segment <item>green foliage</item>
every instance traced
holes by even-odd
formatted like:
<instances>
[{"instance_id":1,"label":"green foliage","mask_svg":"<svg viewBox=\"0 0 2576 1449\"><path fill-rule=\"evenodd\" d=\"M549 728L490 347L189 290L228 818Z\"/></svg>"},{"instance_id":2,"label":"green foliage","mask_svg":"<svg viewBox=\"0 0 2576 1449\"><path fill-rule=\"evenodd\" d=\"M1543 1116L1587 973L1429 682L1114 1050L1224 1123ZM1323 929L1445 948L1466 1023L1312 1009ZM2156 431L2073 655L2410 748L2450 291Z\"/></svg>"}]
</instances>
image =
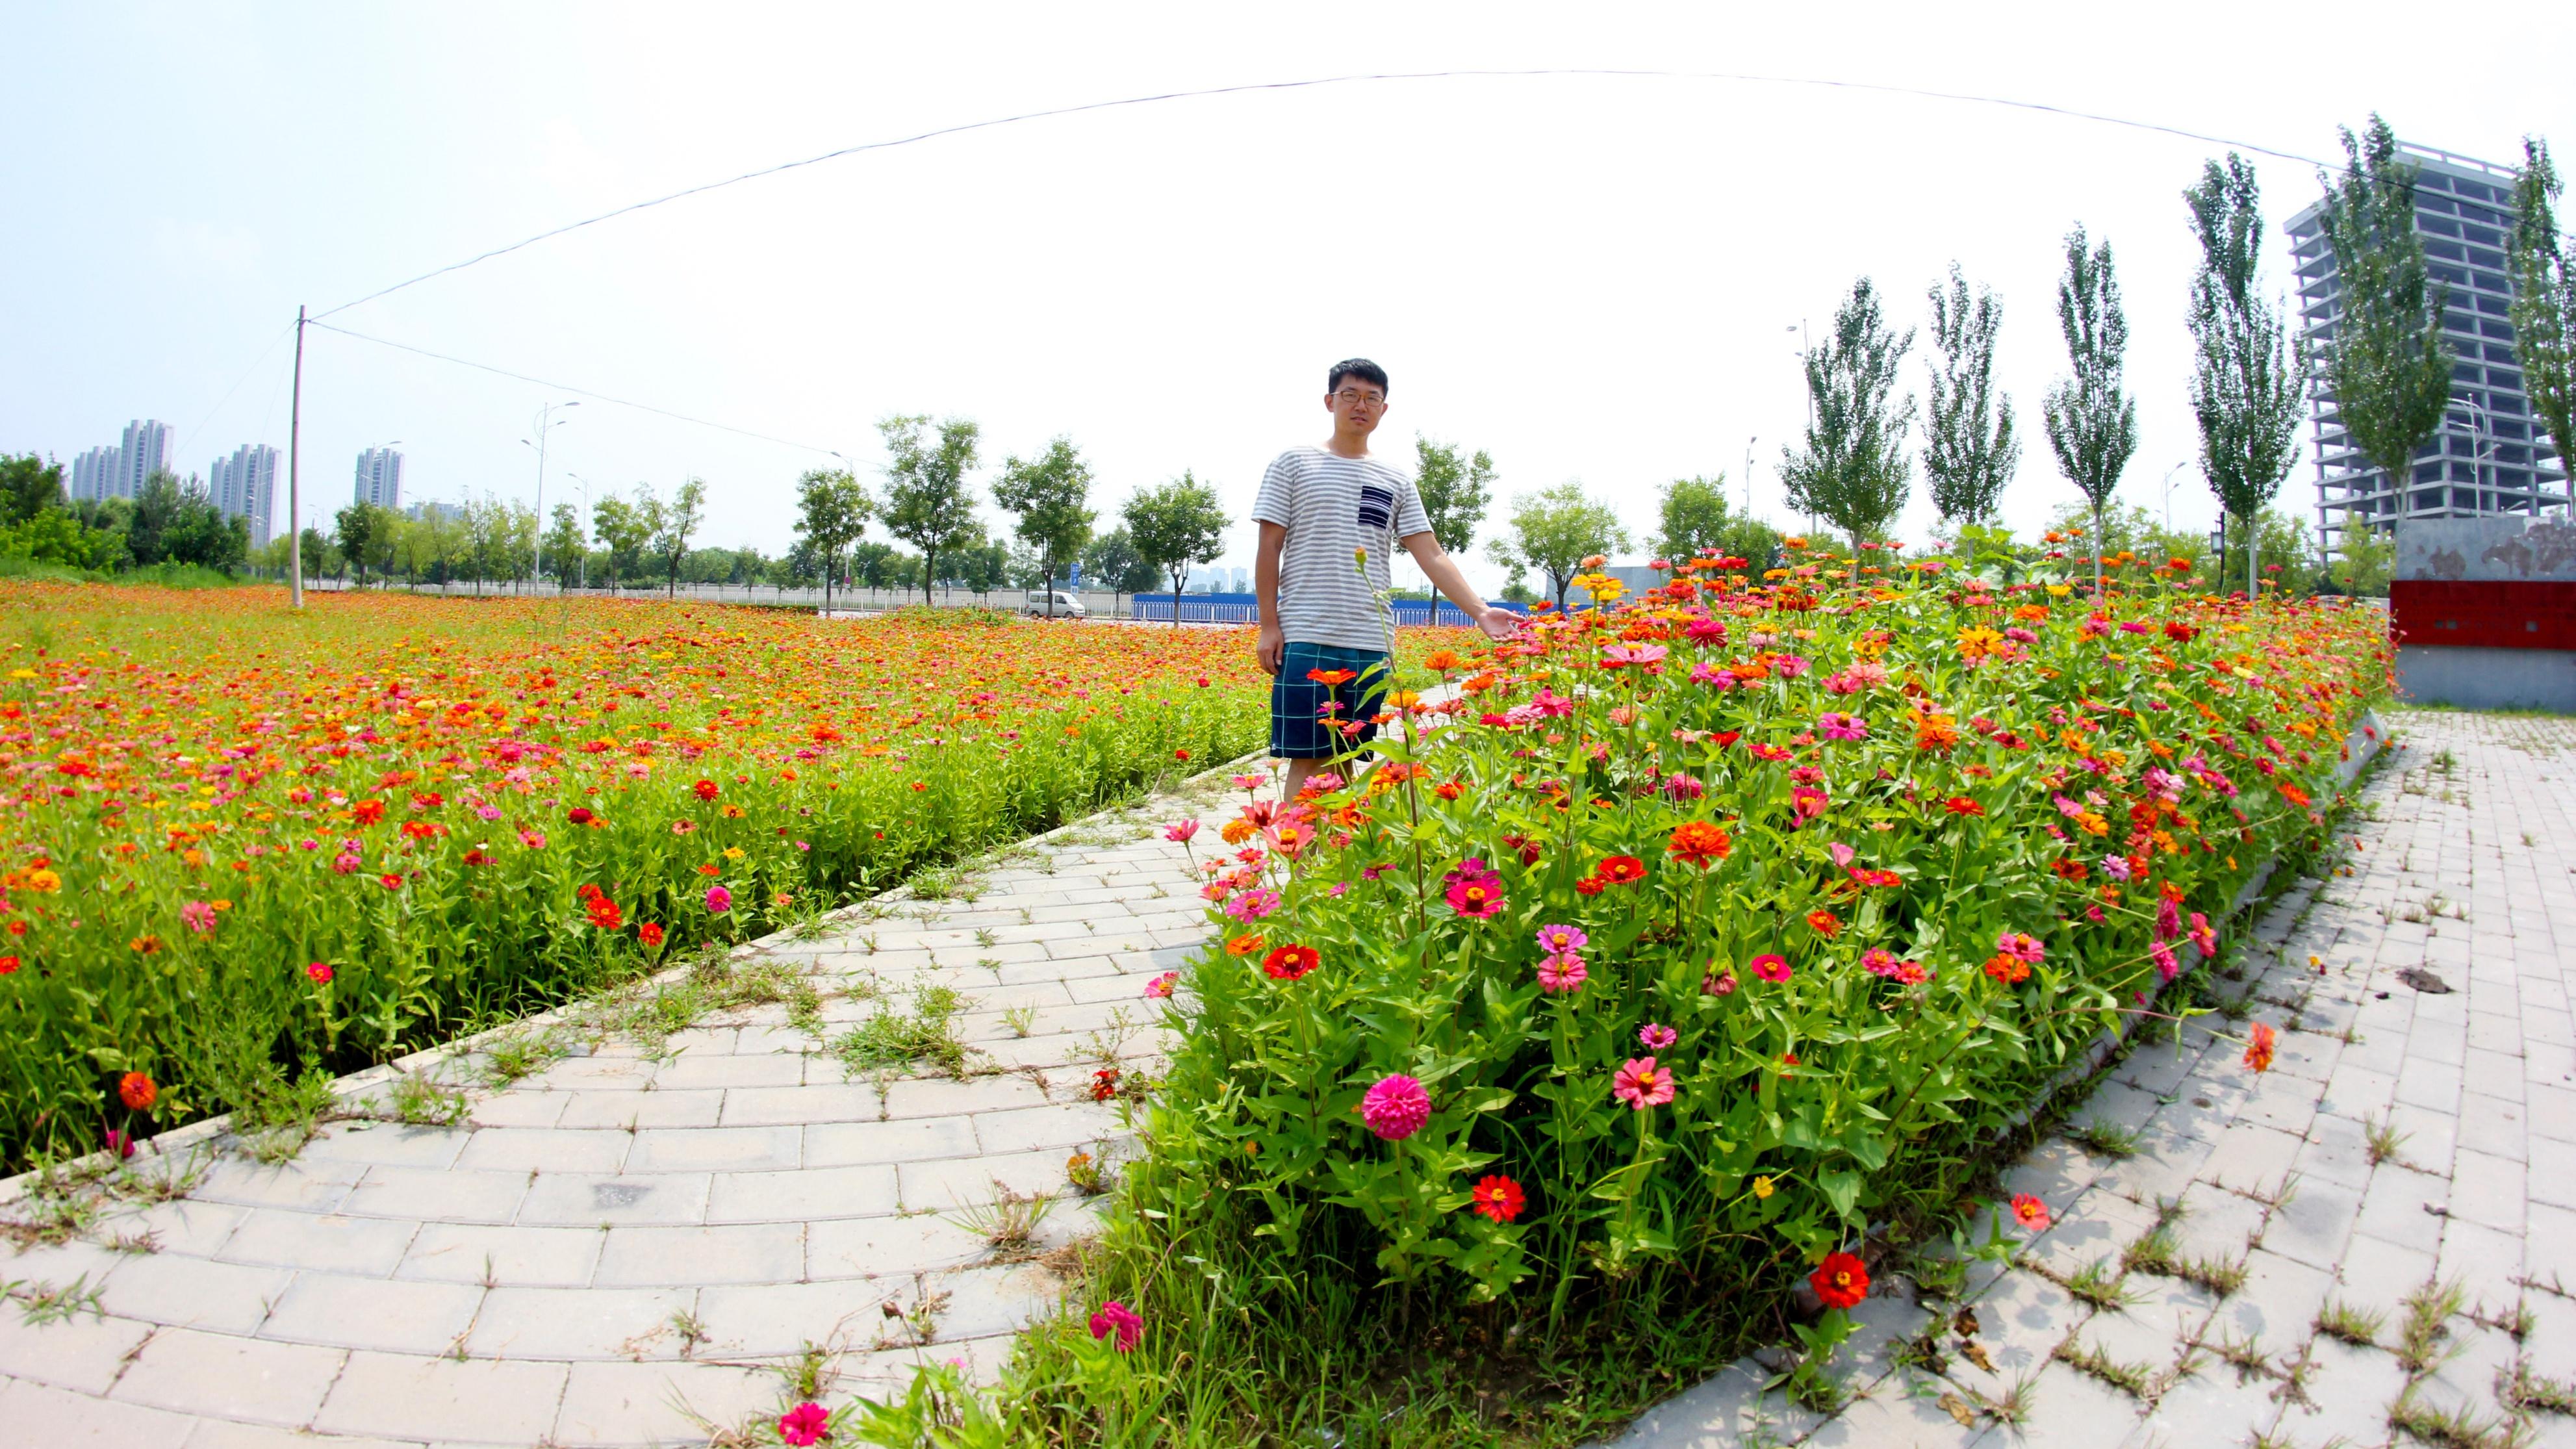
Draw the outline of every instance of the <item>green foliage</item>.
<instances>
[{"instance_id":1,"label":"green foliage","mask_svg":"<svg viewBox=\"0 0 2576 1449\"><path fill-rule=\"evenodd\" d=\"M1061 576L1091 540L1096 513L1084 506L1092 481L1090 469L1068 437L1058 436L1035 460L1007 459L1001 476L993 485L995 501L1002 508L1018 515L1017 536L1035 554L1040 587L1050 589L1047 611L1053 614L1052 581Z\"/></svg>"},{"instance_id":2,"label":"green foliage","mask_svg":"<svg viewBox=\"0 0 2576 1449\"><path fill-rule=\"evenodd\" d=\"M2197 350L2191 397L2201 439L2201 469L2226 513L2237 520L2255 518L2276 494L2296 455L2302 379L2310 372L2304 344L2294 367L2280 313L2254 290L2264 226L2254 168L2232 151L2224 163L2206 162L2202 182L2184 193L2203 254L2192 285L2189 319ZM2255 558L2247 553L2248 592L2253 590Z\"/></svg>"},{"instance_id":3,"label":"green foliage","mask_svg":"<svg viewBox=\"0 0 2576 1449\"><path fill-rule=\"evenodd\" d=\"M0 557L16 558L78 571L109 569L124 556L124 540L117 534L84 526L78 519L64 509L47 507L0 528Z\"/></svg>"},{"instance_id":4,"label":"green foliage","mask_svg":"<svg viewBox=\"0 0 2576 1449\"><path fill-rule=\"evenodd\" d=\"M804 472L798 483L799 516L795 532L818 566L825 586L825 608L831 607L832 591L842 573L845 554L862 538L875 502L848 468L817 469Z\"/></svg>"},{"instance_id":5,"label":"green foliage","mask_svg":"<svg viewBox=\"0 0 2576 1449\"><path fill-rule=\"evenodd\" d=\"M2508 260L2513 276L2512 320L2516 363L2522 368L2534 415L2547 427L2567 476L2576 481L2576 249L2560 234L2553 206L2563 187L2544 140L2525 138L2526 162L2515 185L2515 223Z\"/></svg>"},{"instance_id":6,"label":"green foliage","mask_svg":"<svg viewBox=\"0 0 2576 1449\"><path fill-rule=\"evenodd\" d=\"M21 524L48 510L61 510L65 504L61 465L30 453L21 455L0 454L0 526Z\"/></svg>"},{"instance_id":7,"label":"green foliage","mask_svg":"<svg viewBox=\"0 0 2576 1449\"><path fill-rule=\"evenodd\" d=\"M2085 231L2080 225L2066 237L2067 270L2058 290L2058 311L2073 376L2052 386L2043 406L2046 431L2062 471L2086 497L2098 527L2120 476L2136 448L2135 404L2121 390L2127 331L2111 250L2107 242L2088 250ZM2097 554L2096 589L2101 588Z\"/></svg>"},{"instance_id":8,"label":"green foliage","mask_svg":"<svg viewBox=\"0 0 2576 1449\"><path fill-rule=\"evenodd\" d=\"M1942 519L1980 524L1994 515L2001 493L2017 469L2020 451L2010 400L1993 390L1992 367L2001 314L2000 301L1984 286L1972 297L1959 267L1953 262L1947 291L1936 284L1929 293L1933 311L1932 340L1938 355L1931 372L1924 467L1932 500Z\"/></svg>"},{"instance_id":9,"label":"green foliage","mask_svg":"<svg viewBox=\"0 0 2576 1449\"><path fill-rule=\"evenodd\" d=\"M967 475L977 464L980 427L970 419L950 418L940 422L935 443L924 436L931 421L926 415L896 415L878 423L889 457L882 517L890 533L920 550L924 566L921 580L926 604L931 601L930 584L938 575L940 553L974 541L982 533Z\"/></svg>"},{"instance_id":10,"label":"green foliage","mask_svg":"<svg viewBox=\"0 0 2576 1449\"><path fill-rule=\"evenodd\" d=\"M1761 520L1731 513L1724 493L1725 477L1721 475L1673 480L1662 489L1659 511L1660 529L1650 546L1657 556L1677 563L1709 552L1717 557L1744 557L1756 570L1769 566L1782 535Z\"/></svg>"},{"instance_id":11,"label":"green foliage","mask_svg":"<svg viewBox=\"0 0 2576 1449\"><path fill-rule=\"evenodd\" d=\"M1903 508L1911 486L1911 464L1903 443L1914 416L1914 399L1891 403L1899 366L1914 337L1910 330L1900 338L1884 324L1873 282L1862 277L1837 311L1830 335L1805 358L1804 371L1814 410L1802 451L1782 450L1781 479L1792 508L1824 519L1858 538L1880 540Z\"/></svg>"},{"instance_id":12,"label":"green foliage","mask_svg":"<svg viewBox=\"0 0 2576 1449\"><path fill-rule=\"evenodd\" d=\"M1436 441L1417 435L1418 466L1416 488L1436 542L1447 552L1460 555L1470 547L1477 527L1489 506L1495 471L1489 455L1482 449L1463 459L1459 445Z\"/></svg>"},{"instance_id":13,"label":"green foliage","mask_svg":"<svg viewBox=\"0 0 2576 1449\"><path fill-rule=\"evenodd\" d=\"M1628 549L1630 538L1612 507L1593 500L1578 481L1572 480L1515 500L1507 535L1489 543L1489 555L1517 576L1529 569L1545 575L1555 604L1562 610L1568 588L1586 558Z\"/></svg>"},{"instance_id":14,"label":"green foliage","mask_svg":"<svg viewBox=\"0 0 2576 1449\"><path fill-rule=\"evenodd\" d=\"M1174 595L1178 594L1191 564L1211 562L1223 552L1223 534L1230 521L1213 488L1199 482L1186 469L1182 477L1133 495L1122 509L1126 528L1140 559L1167 575ZM1178 609L1174 610L1174 622L1178 627Z\"/></svg>"},{"instance_id":15,"label":"green foliage","mask_svg":"<svg viewBox=\"0 0 2576 1449\"><path fill-rule=\"evenodd\" d=\"M393 562L394 537L399 523L399 515L377 505L359 502L340 509L335 520L338 549L355 572L357 586L364 588L371 571L381 572Z\"/></svg>"},{"instance_id":16,"label":"green foliage","mask_svg":"<svg viewBox=\"0 0 2576 1449\"><path fill-rule=\"evenodd\" d=\"M2358 519L2348 516L2338 535L2338 547L2328 573L2332 581L2343 593L2366 597L2385 597L2393 574L2395 543L2393 532L2375 529Z\"/></svg>"},{"instance_id":17,"label":"green foliage","mask_svg":"<svg viewBox=\"0 0 2576 1449\"><path fill-rule=\"evenodd\" d=\"M2337 308L2324 350L2324 389L2336 408L2336 420L2359 449L2402 492L2412 484L2414 454L2437 430L2450 400L2455 351L2442 333L2447 287L2433 279L2415 222L2416 166L2401 159L2388 123L2374 114L2363 137L2340 131L2348 162L2341 179L2328 183L2321 218L2336 263Z\"/></svg>"},{"instance_id":18,"label":"green foliage","mask_svg":"<svg viewBox=\"0 0 2576 1449\"><path fill-rule=\"evenodd\" d=\"M551 525L544 537L541 548L543 559L553 564L553 577L559 585L568 585L581 576L588 549L577 509L570 503L558 502L551 511Z\"/></svg>"},{"instance_id":19,"label":"green foliage","mask_svg":"<svg viewBox=\"0 0 2576 1449\"><path fill-rule=\"evenodd\" d=\"M651 528L650 546L666 572L666 592L674 598L681 564L688 552L689 540L704 519L706 486L703 480L693 476L684 480L669 502L661 504L648 515Z\"/></svg>"},{"instance_id":20,"label":"green foliage","mask_svg":"<svg viewBox=\"0 0 2576 1449\"><path fill-rule=\"evenodd\" d=\"M1135 594L1150 590L1158 580L1157 567L1137 548L1128 525L1122 524L1094 540L1084 557L1085 568L1093 587L1107 588L1118 594Z\"/></svg>"}]
</instances>

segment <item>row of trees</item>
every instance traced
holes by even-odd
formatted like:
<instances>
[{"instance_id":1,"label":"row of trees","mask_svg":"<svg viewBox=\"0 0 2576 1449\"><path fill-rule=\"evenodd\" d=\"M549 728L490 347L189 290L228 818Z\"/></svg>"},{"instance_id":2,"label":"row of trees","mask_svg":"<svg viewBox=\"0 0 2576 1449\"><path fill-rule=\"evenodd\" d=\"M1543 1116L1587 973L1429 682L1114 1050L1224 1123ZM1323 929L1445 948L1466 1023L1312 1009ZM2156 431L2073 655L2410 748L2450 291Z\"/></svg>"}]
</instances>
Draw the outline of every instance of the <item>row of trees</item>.
<instances>
[{"instance_id":1,"label":"row of trees","mask_svg":"<svg viewBox=\"0 0 2576 1449\"><path fill-rule=\"evenodd\" d=\"M2404 485L2452 404L2454 355L2443 331L2446 288L2432 276L2415 224L2416 166L2403 160L2386 122L2374 115L2364 134L2342 133L2348 162L2340 176L2324 177L2323 226L2336 263L2340 312L2334 324L2291 340L2283 311L2256 287L2263 218L2253 168L2232 152L2182 195L2201 253L2185 311L2195 346L2189 394L2200 436L2200 469L2236 532L2264 513L2294 463L2303 385L2312 377L2361 452ZM1830 333L1804 359L1813 413L1801 448L1783 450L1780 472L1792 506L1858 538L1883 538L1912 491L1914 398L1896 396L1900 365L1916 335L1889 326L1873 282L1862 278L1837 310ZM2044 433L2060 470L2086 499L2097 540L2121 476L2136 450L2135 402L2122 378L2128 331L2112 250L2077 227L2067 238L2056 309L2070 369L2043 400ZM1933 356L1922 462L1933 504L1947 525L1988 523L2021 454L2010 401L1990 381L2002 307L1986 289L1972 294L1955 264L1947 285L1930 289ZM2544 142L2530 139L2517 191L2512 253L2515 343L2539 420L2571 457L2570 359L2576 348L2576 269L2552 212L2561 188ZM2245 579L2254 588L2259 549L2245 548Z\"/></svg>"},{"instance_id":2,"label":"row of trees","mask_svg":"<svg viewBox=\"0 0 2576 1449\"><path fill-rule=\"evenodd\" d=\"M246 521L224 515L209 498L201 482L164 471L152 473L134 497L73 502L66 497L61 464L26 454L0 456L0 556L76 569L106 571L174 564L232 573L244 565L250 547Z\"/></svg>"}]
</instances>

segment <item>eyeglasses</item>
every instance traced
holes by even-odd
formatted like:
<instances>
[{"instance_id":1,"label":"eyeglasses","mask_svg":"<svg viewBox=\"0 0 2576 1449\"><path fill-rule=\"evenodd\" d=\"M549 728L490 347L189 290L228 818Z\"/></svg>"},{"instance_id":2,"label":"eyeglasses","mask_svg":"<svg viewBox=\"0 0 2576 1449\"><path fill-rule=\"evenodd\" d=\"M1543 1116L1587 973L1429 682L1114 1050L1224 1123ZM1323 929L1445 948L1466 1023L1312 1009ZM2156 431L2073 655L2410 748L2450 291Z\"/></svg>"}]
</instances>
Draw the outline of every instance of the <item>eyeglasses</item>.
<instances>
[{"instance_id":1,"label":"eyeglasses","mask_svg":"<svg viewBox=\"0 0 2576 1449\"><path fill-rule=\"evenodd\" d=\"M1387 404L1383 394L1365 393L1345 388L1334 393L1333 398L1344 405L1354 407L1365 406L1375 408L1382 408Z\"/></svg>"}]
</instances>

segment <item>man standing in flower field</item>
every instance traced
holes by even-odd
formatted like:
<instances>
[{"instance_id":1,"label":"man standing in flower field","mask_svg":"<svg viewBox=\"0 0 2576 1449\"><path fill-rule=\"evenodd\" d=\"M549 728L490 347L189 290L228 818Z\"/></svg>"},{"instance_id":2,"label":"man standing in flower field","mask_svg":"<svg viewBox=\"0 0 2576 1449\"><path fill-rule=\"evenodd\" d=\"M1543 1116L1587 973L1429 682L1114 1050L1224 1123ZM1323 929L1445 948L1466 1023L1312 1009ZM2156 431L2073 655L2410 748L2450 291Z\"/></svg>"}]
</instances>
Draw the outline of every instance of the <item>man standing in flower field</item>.
<instances>
[{"instance_id":1,"label":"man standing in flower field","mask_svg":"<svg viewBox=\"0 0 2576 1449\"><path fill-rule=\"evenodd\" d=\"M1430 581L1492 639L1511 636L1517 616L1490 607L1468 585L1433 533L1413 480L1369 454L1368 442L1387 410L1388 376L1376 363L1355 357L1330 368L1325 405L1333 420L1333 433L1322 445L1293 447L1279 456L1266 472L1253 509L1261 529L1254 577L1260 618L1258 662L1273 677L1272 754L1288 762L1284 793L1292 797L1327 757L1369 739L1391 669L1392 613L1387 601L1393 547L1409 550Z\"/></svg>"}]
</instances>

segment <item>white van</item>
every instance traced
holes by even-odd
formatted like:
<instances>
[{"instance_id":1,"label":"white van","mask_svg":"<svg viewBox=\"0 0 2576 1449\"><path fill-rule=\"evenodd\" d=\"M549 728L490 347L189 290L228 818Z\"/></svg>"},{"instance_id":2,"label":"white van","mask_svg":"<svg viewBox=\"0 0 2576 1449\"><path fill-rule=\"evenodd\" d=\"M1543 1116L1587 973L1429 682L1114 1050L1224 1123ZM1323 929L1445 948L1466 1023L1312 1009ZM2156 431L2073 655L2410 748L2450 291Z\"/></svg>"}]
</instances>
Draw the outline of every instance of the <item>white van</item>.
<instances>
[{"instance_id":1,"label":"white van","mask_svg":"<svg viewBox=\"0 0 2576 1449\"><path fill-rule=\"evenodd\" d=\"M1029 616L1046 617L1050 611L1049 601L1051 597L1053 617L1080 620L1087 617L1087 609L1075 595L1061 591L1029 591L1023 611Z\"/></svg>"}]
</instances>

